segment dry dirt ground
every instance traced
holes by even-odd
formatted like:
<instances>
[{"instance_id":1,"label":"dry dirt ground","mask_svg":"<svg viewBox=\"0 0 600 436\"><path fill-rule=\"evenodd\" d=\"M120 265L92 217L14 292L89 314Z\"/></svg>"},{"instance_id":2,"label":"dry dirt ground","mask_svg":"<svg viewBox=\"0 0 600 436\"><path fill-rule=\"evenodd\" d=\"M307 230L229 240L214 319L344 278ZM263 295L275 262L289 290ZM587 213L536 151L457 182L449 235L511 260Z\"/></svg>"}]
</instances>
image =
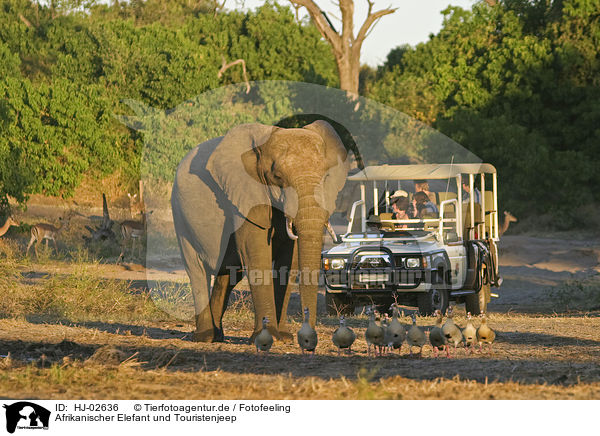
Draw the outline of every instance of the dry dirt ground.
<instances>
[{"instance_id":1,"label":"dry dirt ground","mask_svg":"<svg viewBox=\"0 0 600 436\"><path fill-rule=\"evenodd\" d=\"M352 355L338 356L330 338L338 320L320 313L318 329L319 341L316 357L303 356L295 343L275 343L269 356L257 356L248 340L253 322L253 314L244 308L227 312L225 322L226 342L217 344L194 343L190 340L191 322L171 319L144 323L47 321L30 317L0 318L0 382L5 398L43 398L256 399L600 399L600 306L574 311L564 307L558 308L549 295L567 281L587 280L600 272L600 239L546 238L507 234L500 243L500 267L504 282L489 307L489 323L498 336L491 352L469 354L460 348L452 358L434 358L430 347L426 345L421 356L410 356L406 344L400 352L377 358L368 357L364 336L367 320L363 314L349 318L349 324L358 335ZM132 291L139 292L147 276L184 276L182 271L147 271L139 264L101 263L95 267L107 278L131 281ZM68 274L74 267L66 260L55 262L29 262L22 272L22 281L46 280L48 274ZM294 296L291 305L292 329L300 327L298 296ZM464 308L459 306L455 321L462 327L465 323ZM420 318L418 324L428 329L434 322L433 318ZM324 298L321 294L319 304L324 310ZM409 319L406 315L401 321L408 326Z\"/></svg>"}]
</instances>

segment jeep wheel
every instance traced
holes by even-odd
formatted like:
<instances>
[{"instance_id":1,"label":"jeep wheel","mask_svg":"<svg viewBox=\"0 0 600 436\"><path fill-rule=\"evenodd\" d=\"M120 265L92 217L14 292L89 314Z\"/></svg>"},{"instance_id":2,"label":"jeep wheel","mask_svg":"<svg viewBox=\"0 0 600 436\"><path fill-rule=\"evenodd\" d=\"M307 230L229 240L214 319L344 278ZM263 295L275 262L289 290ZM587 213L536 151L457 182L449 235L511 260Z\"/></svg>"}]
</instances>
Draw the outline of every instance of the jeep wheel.
<instances>
[{"instance_id":1,"label":"jeep wheel","mask_svg":"<svg viewBox=\"0 0 600 436\"><path fill-rule=\"evenodd\" d=\"M336 316L341 315L353 315L355 307L351 297L346 296L348 295L342 294L330 293L326 291L325 295L326 307L328 315Z\"/></svg>"},{"instance_id":2,"label":"jeep wheel","mask_svg":"<svg viewBox=\"0 0 600 436\"><path fill-rule=\"evenodd\" d=\"M425 293L419 293L417 297L417 302L420 315L425 316L429 316L434 314L435 310L439 310L443 313L445 313L448 306L448 293L446 289L432 289Z\"/></svg>"},{"instance_id":3,"label":"jeep wheel","mask_svg":"<svg viewBox=\"0 0 600 436\"><path fill-rule=\"evenodd\" d=\"M490 289L490 284L486 284L481 287L480 291L476 294L470 294L465 297L465 309L473 315L478 315L487 311L487 303L489 302L491 290Z\"/></svg>"}]
</instances>

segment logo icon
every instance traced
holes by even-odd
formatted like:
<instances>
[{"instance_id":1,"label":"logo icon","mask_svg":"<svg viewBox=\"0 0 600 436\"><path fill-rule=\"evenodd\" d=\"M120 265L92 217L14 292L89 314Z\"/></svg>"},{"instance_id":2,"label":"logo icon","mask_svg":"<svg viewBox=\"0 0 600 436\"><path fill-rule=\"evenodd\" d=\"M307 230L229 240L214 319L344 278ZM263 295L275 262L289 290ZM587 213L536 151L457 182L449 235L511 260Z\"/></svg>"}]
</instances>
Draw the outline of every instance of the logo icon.
<instances>
[{"instance_id":1,"label":"logo icon","mask_svg":"<svg viewBox=\"0 0 600 436\"><path fill-rule=\"evenodd\" d=\"M48 429L50 416L51 412L43 407L31 402L22 401L7 405L2 405L6 410L6 428L9 433L14 433L16 428L23 429Z\"/></svg>"}]
</instances>

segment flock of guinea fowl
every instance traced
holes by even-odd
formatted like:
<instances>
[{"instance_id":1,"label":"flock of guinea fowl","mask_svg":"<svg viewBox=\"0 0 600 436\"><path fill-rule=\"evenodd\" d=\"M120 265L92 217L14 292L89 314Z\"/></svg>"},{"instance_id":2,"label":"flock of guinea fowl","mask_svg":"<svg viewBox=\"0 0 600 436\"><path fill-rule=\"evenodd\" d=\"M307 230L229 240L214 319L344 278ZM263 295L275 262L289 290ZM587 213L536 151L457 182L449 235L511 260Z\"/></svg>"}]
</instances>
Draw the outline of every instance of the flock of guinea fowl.
<instances>
[{"instance_id":1,"label":"flock of guinea fowl","mask_svg":"<svg viewBox=\"0 0 600 436\"><path fill-rule=\"evenodd\" d=\"M438 310L434 311L437 317L436 324L430 329L428 338L423 328L416 325L416 315L412 313L412 325L408 330L398 321L398 309L397 305L392 305L393 313L391 321L386 313L385 318L379 325L376 321L374 308L370 307L367 311L370 319L365 334L368 355L371 356L371 347L375 355L380 355L397 350L400 355L405 340L408 346L410 356L414 347L418 347L420 357L424 345L429 341L434 351L434 356L438 358L440 350L445 351L447 358L452 357L451 348L456 352L458 346L462 345L466 352L472 353L476 345L479 345L479 352L483 350L483 344L488 344L488 352L491 352L492 344L495 339L495 332L488 326L485 314L482 315L479 327L474 326L470 312L467 316L467 323L462 329L453 322L453 307L448 308L446 320L443 324L443 314ZM297 335L298 342L303 354L307 352L314 355L318 340L316 331L309 323L309 309L304 308L304 321ZM340 318L340 326L333 332L332 341L338 349L338 356L343 350L349 353L353 352L351 348L356 338L355 332L346 325L343 314ZM256 337L254 343L258 352L268 353L273 343L273 337L267 328L269 320L264 316L262 329Z\"/></svg>"}]
</instances>

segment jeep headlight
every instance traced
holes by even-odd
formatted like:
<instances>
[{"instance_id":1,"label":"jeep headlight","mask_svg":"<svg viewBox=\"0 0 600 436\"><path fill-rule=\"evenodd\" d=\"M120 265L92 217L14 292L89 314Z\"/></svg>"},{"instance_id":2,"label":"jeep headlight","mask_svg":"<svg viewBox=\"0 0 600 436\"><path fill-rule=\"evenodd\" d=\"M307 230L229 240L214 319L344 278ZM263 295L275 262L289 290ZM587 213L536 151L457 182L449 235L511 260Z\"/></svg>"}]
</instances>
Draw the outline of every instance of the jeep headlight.
<instances>
[{"instance_id":1,"label":"jeep headlight","mask_svg":"<svg viewBox=\"0 0 600 436\"><path fill-rule=\"evenodd\" d=\"M418 268L421 266L421 262L420 258L413 257L411 258L407 258L406 261L406 267L409 268Z\"/></svg>"},{"instance_id":2,"label":"jeep headlight","mask_svg":"<svg viewBox=\"0 0 600 436\"><path fill-rule=\"evenodd\" d=\"M346 263L345 259L337 258L335 259L331 259L331 269L336 270L340 270L344 268Z\"/></svg>"},{"instance_id":3,"label":"jeep headlight","mask_svg":"<svg viewBox=\"0 0 600 436\"><path fill-rule=\"evenodd\" d=\"M323 268L325 271L334 270L340 270L344 268L346 263L345 259L341 258L324 258L323 261Z\"/></svg>"}]
</instances>

